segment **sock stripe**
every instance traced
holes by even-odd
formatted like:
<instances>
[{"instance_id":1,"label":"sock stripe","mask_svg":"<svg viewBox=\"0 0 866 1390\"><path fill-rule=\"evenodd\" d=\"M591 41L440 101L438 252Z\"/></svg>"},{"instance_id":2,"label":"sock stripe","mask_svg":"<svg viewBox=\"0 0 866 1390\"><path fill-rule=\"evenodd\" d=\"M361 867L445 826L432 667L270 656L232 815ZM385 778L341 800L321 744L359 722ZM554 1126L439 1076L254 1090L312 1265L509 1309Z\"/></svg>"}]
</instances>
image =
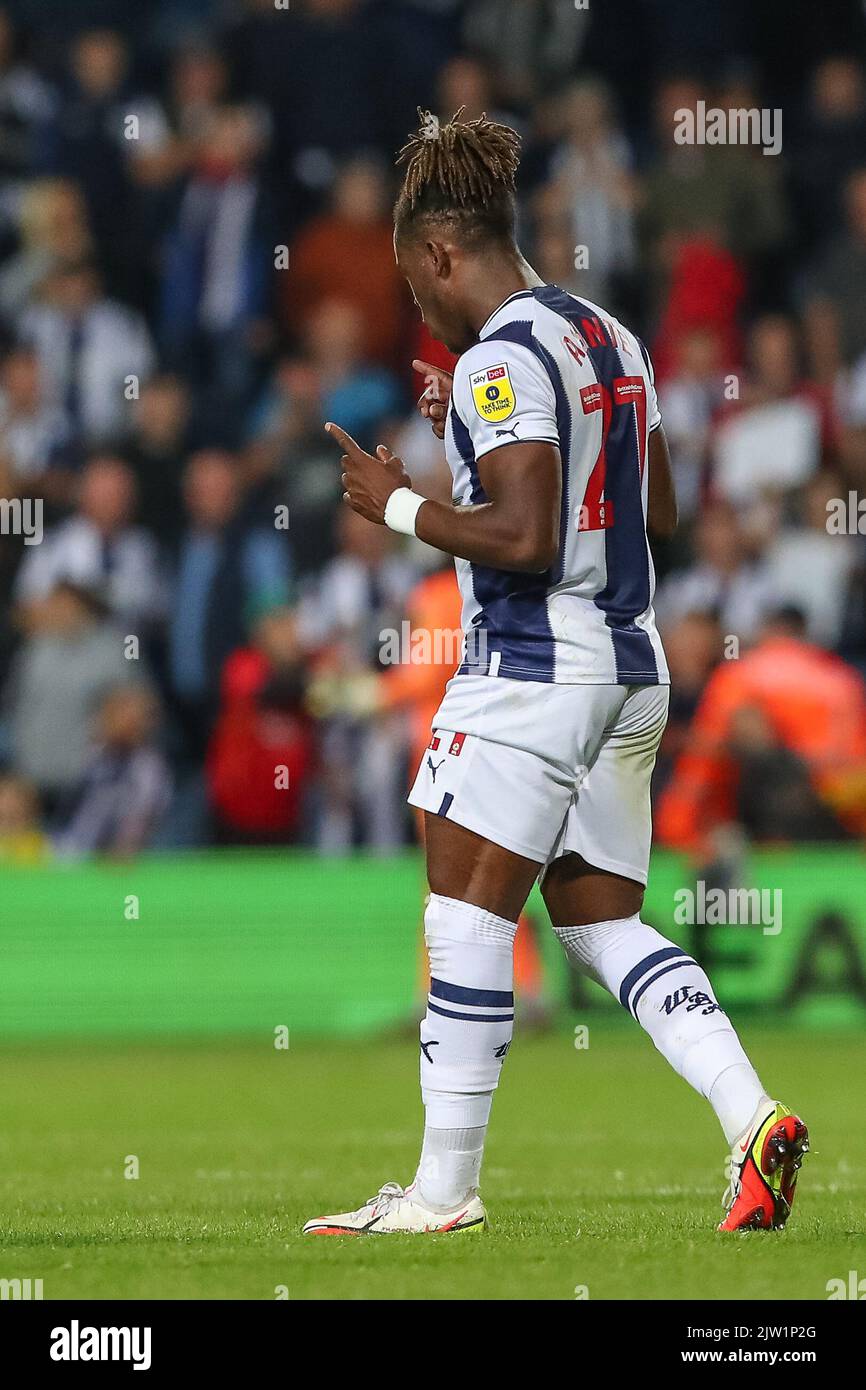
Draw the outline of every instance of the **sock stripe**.
<instances>
[{"instance_id":1,"label":"sock stripe","mask_svg":"<svg viewBox=\"0 0 866 1390\"><path fill-rule=\"evenodd\" d=\"M428 1010L444 1017L448 1018L481 1023L493 1022L498 1023L513 1021L514 1013L489 1015L458 1012L444 1009L435 1004L428 997Z\"/></svg>"},{"instance_id":2,"label":"sock stripe","mask_svg":"<svg viewBox=\"0 0 866 1390\"><path fill-rule=\"evenodd\" d=\"M632 1014L636 1019L638 1004L645 991L660 978L666 974L688 965L693 965L697 964L692 958L685 956L680 960L676 961L653 974L643 982L637 991L629 1007Z\"/></svg>"},{"instance_id":3,"label":"sock stripe","mask_svg":"<svg viewBox=\"0 0 866 1390\"><path fill-rule=\"evenodd\" d=\"M437 998L460 1004L495 1007L513 1007L514 997L512 991L482 989L461 986L433 977L430 982L430 994Z\"/></svg>"},{"instance_id":4,"label":"sock stripe","mask_svg":"<svg viewBox=\"0 0 866 1390\"><path fill-rule=\"evenodd\" d=\"M675 956L681 956L685 954L680 947L670 946L653 953L644 958L630 970L622 982L619 992L620 1002L624 1008L628 1008L628 999L632 990L653 967Z\"/></svg>"}]
</instances>

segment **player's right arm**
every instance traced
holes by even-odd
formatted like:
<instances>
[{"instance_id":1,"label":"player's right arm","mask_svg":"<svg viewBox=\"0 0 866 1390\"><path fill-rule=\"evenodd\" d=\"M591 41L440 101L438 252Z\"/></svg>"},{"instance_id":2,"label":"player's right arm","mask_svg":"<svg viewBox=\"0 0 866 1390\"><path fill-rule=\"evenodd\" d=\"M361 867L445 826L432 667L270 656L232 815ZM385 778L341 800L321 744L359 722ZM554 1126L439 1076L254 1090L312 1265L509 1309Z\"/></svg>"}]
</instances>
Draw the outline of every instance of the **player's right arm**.
<instances>
[{"instance_id":1,"label":"player's right arm","mask_svg":"<svg viewBox=\"0 0 866 1390\"><path fill-rule=\"evenodd\" d=\"M558 553L561 497L561 464L558 446L544 441L533 440L492 449L476 463L485 501L470 505L456 506L414 495L420 505L415 513L414 532L420 539L450 555L478 564L504 570L542 573L552 565ZM339 426L329 421L325 430L345 451L342 458L344 498L353 509L373 523L383 525L389 499L395 491L411 490L411 481L400 459L382 444L374 456L367 453Z\"/></svg>"},{"instance_id":2,"label":"player's right arm","mask_svg":"<svg viewBox=\"0 0 866 1390\"><path fill-rule=\"evenodd\" d=\"M481 565L513 572L543 573L555 562L559 547L562 466L558 446L540 440L510 444L488 452L476 464L486 501L473 505L453 506L428 500L417 514L416 535L423 541L451 555Z\"/></svg>"},{"instance_id":3,"label":"player's right arm","mask_svg":"<svg viewBox=\"0 0 866 1390\"><path fill-rule=\"evenodd\" d=\"M448 385L455 441L474 475L473 495L456 506L412 494L411 527L418 538L443 552L478 565L511 572L543 573L553 565L559 552L562 487L562 469L554 392L548 373L528 346L499 341L479 343L461 357L453 379L433 382L439 395ZM385 512L391 493L412 487L402 463L381 445L374 460L333 422L326 429L344 447L343 476L346 500L354 509L375 523L385 524Z\"/></svg>"},{"instance_id":4,"label":"player's right arm","mask_svg":"<svg viewBox=\"0 0 866 1390\"><path fill-rule=\"evenodd\" d=\"M548 373L529 346L500 340L479 343L460 358L453 377L429 367L436 404L450 398L454 441L476 476L472 499L455 506L425 503L416 516L416 534L424 541L470 563L513 572L544 573L556 561L560 542L562 475L555 395Z\"/></svg>"}]
</instances>

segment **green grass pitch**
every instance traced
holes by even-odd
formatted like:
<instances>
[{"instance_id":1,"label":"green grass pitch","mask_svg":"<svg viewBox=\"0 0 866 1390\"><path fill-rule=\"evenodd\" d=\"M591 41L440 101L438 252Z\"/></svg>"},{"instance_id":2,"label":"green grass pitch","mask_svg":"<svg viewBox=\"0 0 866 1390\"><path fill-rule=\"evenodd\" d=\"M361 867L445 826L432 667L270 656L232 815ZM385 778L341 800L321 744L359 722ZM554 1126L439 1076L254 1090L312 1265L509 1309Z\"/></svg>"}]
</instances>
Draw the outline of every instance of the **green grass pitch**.
<instances>
[{"instance_id":1,"label":"green grass pitch","mask_svg":"<svg viewBox=\"0 0 866 1390\"><path fill-rule=\"evenodd\" d=\"M483 1187L492 1223L488 1232L460 1237L301 1238L303 1219L358 1204L388 1179L410 1180L421 1127L414 1040L350 1043L297 1043L284 1053L263 1042L8 1046L0 1051L4 1096L0 1126L0 1278L42 1278L45 1298L274 1299L283 1287L291 1299L572 1299L584 1287L590 1300L672 1298L825 1299L827 1280L866 1270L866 1137L862 1123L866 1041L861 1034L799 1034L782 1023L744 1027L743 1035L765 1080L810 1122L814 1152L806 1162L797 1206L786 1233L725 1238L716 1234L726 1148L708 1107L672 1074L639 1031L591 1023L588 1050L577 1051L568 1032L518 1038L507 1060L490 1130ZM139 1178L123 1177L129 1155L138 1159Z\"/></svg>"}]
</instances>

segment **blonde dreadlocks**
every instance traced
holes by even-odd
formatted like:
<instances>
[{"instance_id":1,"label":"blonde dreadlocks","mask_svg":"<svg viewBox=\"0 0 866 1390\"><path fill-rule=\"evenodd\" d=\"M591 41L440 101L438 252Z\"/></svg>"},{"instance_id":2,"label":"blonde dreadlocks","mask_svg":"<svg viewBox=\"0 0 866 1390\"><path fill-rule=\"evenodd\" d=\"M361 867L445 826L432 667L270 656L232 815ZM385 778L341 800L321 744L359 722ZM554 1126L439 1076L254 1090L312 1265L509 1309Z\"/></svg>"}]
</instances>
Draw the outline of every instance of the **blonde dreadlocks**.
<instances>
[{"instance_id":1,"label":"blonde dreadlocks","mask_svg":"<svg viewBox=\"0 0 866 1390\"><path fill-rule=\"evenodd\" d=\"M395 223L400 233L424 217L457 222L464 235L509 240L513 238L515 177L519 162L520 137L512 128L487 119L485 115L473 120L462 120L465 108L461 107L447 124L441 125L432 113L419 108L420 127L398 153L397 164L406 164L404 182L395 207Z\"/></svg>"}]
</instances>

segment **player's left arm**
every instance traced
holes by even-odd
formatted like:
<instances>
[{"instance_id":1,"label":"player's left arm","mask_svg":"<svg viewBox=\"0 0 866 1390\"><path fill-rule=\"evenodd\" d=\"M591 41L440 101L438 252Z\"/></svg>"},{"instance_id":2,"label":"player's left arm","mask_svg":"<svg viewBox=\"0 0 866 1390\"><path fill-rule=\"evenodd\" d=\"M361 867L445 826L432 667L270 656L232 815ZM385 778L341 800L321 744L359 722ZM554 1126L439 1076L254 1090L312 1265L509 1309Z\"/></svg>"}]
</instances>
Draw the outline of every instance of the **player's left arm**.
<instances>
[{"instance_id":1,"label":"player's left arm","mask_svg":"<svg viewBox=\"0 0 866 1390\"><path fill-rule=\"evenodd\" d=\"M662 540L670 539L675 533L678 523L678 511L669 450L663 426L659 424L649 435L648 450L648 492L647 529L651 537Z\"/></svg>"},{"instance_id":2,"label":"player's left arm","mask_svg":"<svg viewBox=\"0 0 866 1390\"><path fill-rule=\"evenodd\" d=\"M561 498L561 463L558 446L546 441L514 442L489 451L477 461L478 475L486 500L476 505L454 506L426 498L415 517L415 535L445 553L482 565L510 571L542 573L550 567L558 554ZM401 460L382 444L374 456L367 453L338 425L327 424L326 429L345 451L342 459L344 498L352 508L374 523L385 524L385 509L392 492L413 487Z\"/></svg>"},{"instance_id":3,"label":"player's left arm","mask_svg":"<svg viewBox=\"0 0 866 1390\"><path fill-rule=\"evenodd\" d=\"M669 450L662 421L651 358L644 344L638 339L638 344L646 368L647 420L649 428L647 464L648 476L647 532L652 539L668 540L673 537L678 525L678 511Z\"/></svg>"}]
</instances>

